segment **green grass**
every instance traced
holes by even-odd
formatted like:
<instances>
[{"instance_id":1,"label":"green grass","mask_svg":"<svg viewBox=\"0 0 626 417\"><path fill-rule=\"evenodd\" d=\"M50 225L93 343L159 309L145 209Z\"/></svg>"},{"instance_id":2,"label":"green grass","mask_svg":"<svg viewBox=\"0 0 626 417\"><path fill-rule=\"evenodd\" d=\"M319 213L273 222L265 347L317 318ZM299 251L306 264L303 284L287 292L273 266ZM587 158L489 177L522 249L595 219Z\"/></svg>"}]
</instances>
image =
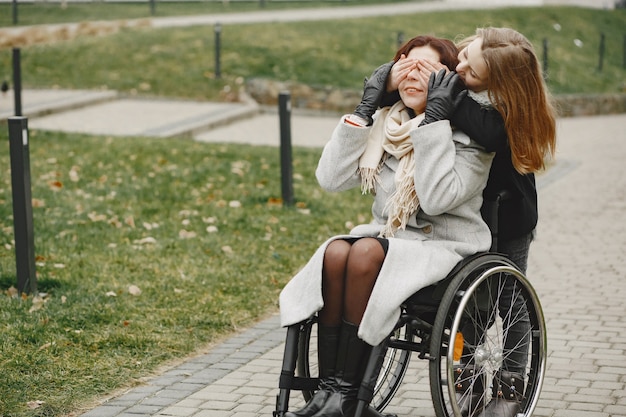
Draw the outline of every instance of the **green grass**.
<instances>
[{"instance_id":1,"label":"green grass","mask_svg":"<svg viewBox=\"0 0 626 417\"><path fill-rule=\"evenodd\" d=\"M16 283L14 258L8 140L5 128L0 130L0 166L5 168L0 190L1 207L0 300L0 416L64 415L92 399L133 383L167 361L190 354L231 331L251 324L276 308L279 290L325 238L347 230L344 223L362 221L369 216L369 198L359 198L359 193L329 194L320 191L313 176L320 150L294 148L294 192L297 202L295 208L280 207L280 157L277 148L205 144L181 139L107 138L31 131L30 144L34 227L39 291L47 294L42 308L31 312L33 298L11 298L7 290ZM27 401L45 401L41 408L28 412ZM141 288L141 295L135 297L128 291L131 284ZM217 232L207 232L209 226L217 227ZM155 243L139 243L151 237Z\"/></svg>"},{"instance_id":2,"label":"green grass","mask_svg":"<svg viewBox=\"0 0 626 417\"><path fill-rule=\"evenodd\" d=\"M183 139L110 138L31 131L30 151L39 291L46 293L43 305L31 297L12 297L9 288L16 284L7 125L0 124L0 166L5 171L0 187L0 416L45 416L70 414L121 388L131 386L162 365L199 350L223 336L274 311L280 289L326 237L346 231L346 222L358 223L369 220L370 200L354 192L330 195L319 190L313 175L320 150L295 148L294 157L296 208L280 207L280 164L277 148L203 144ZM398 34L431 33L452 38L473 33L476 26L511 26L526 34L540 52L543 39L549 39L549 84L554 93L623 92L625 80L622 64L625 12L568 8L528 8L434 13L334 22L225 26L222 35L222 79L214 78L213 28L125 29L116 34L22 47L22 80L25 87L106 88L128 93L209 100L227 99L226 91L236 91L250 78L261 77L334 88L361 89L362 77L394 54ZM11 48L0 49L0 78L10 79ZM600 32L606 34L606 58L603 72L597 72ZM112 5L98 13L101 18L115 19L120 12ZM40 408L29 409L28 401L44 401ZM142 289L137 297L128 291L132 284ZM165 13L166 4L158 4L158 13ZM581 48L574 45L574 38L584 42ZM49 21L60 19L57 9Z\"/></svg>"},{"instance_id":3,"label":"green grass","mask_svg":"<svg viewBox=\"0 0 626 417\"><path fill-rule=\"evenodd\" d=\"M423 32L451 38L472 34L477 26L511 26L528 35L541 57L543 39L548 41L548 83L554 94L575 93L622 92L626 87L626 78L623 66L623 39L625 34L626 10L615 11L553 7L451 12L439 12L401 16L348 20L338 24L332 21L238 25L224 27L222 33L221 78L215 78L214 33L211 27L172 28L159 30L143 29L126 29L116 34L99 37L83 37L70 41L34 45L22 48L22 84L27 87L106 88L134 94L180 97L204 100L224 100L229 96L225 92L237 91L249 78L262 77L283 81L289 80L313 86L360 89L363 77L382 62L390 60L395 51L398 34L403 32L405 39ZM10 78L11 49L0 49L0 68L5 68L4 78ZM606 35L606 50L602 72L598 71L600 33ZM574 39L582 41L583 47L575 46ZM555 24L560 25L561 31L554 30Z\"/></svg>"},{"instance_id":4,"label":"green grass","mask_svg":"<svg viewBox=\"0 0 626 417\"><path fill-rule=\"evenodd\" d=\"M157 17L225 13L304 8L322 8L380 3L380 0L314 0L307 1L297 0L293 1L251 0L245 0L223 1L219 0L203 1L176 1L172 2L155 0L153 15L150 2L145 1L116 3L106 2L70 3L63 7L60 2L54 3L39 2L27 3L18 2L17 15L17 25L55 24L60 23L105 20L137 19ZM0 27L7 26L13 26L13 7L11 2L0 3ZM390 3L408 1L406 0L385 0Z\"/></svg>"}]
</instances>

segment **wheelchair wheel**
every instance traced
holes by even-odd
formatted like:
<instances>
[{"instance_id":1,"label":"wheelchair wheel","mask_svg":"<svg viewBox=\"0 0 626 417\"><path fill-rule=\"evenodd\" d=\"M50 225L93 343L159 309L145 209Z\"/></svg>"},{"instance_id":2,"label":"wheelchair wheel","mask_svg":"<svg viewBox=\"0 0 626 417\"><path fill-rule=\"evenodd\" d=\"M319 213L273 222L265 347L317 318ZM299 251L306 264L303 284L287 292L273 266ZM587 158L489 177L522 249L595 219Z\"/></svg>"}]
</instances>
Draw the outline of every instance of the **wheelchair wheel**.
<instances>
[{"instance_id":1,"label":"wheelchair wheel","mask_svg":"<svg viewBox=\"0 0 626 417\"><path fill-rule=\"evenodd\" d=\"M380 373L374 389L374 393L370 405L380 411L381 411L389 404L399 387L409 365L411 351L389 348L386 353ZM317 363L317 336L316 325L312 320L309 325L304 326L299 341L296 371L297 376L309 378L318 374ZM412 332L408 331L406 326L396 330L394 336L399 339L411 341L413 338ZM305 401L308 401L315 392L304 390L303 394Z\"/></svg>"},{"instance_id":2,"label":"wheelchair wheel","mask_svg":"<svg viewBox=\"0 0 626 417\"><path fill-rule=\"evenodd\" d=\"M521 402L517 417L530 416L536 406L544 377L547 353L545 320L537 295L526 277L504 255L485 253L472 259L454 275L442 299L435 322L431 339L430 384L435 413L439 417L464 417L478 415L490 401L504 401L502 395L511 396ZM522 380L513 392L500 393L502 369L516 369ZM492 395L494 383L498 395ZM512 304L516 306L505 310Z\"/></svg>"}]
</instances>

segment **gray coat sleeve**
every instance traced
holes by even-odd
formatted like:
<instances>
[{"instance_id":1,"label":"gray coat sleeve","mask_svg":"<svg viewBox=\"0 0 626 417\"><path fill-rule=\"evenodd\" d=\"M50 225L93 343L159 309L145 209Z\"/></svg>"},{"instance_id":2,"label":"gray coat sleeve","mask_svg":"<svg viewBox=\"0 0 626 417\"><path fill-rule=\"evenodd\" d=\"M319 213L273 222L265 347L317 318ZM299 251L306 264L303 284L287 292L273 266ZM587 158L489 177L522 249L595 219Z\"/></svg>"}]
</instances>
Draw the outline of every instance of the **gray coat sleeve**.
<instances>
[{"instance_id":1,"label":"gray coat sleeve","mask_svg":"<svg viewBox=\"0 0 626 417\"><path fill-rule=\"evenodd\" d=\"M488 153L461 131L452 131L448 120L443 120L417 128L411 133L415 154L415 188L420 200L420 208L429 215L437 215L448 212L464 203L482 190L486 184L494 153Z\"/></svg>"},{"instance_id":2,"label":"gray coat sleeve","mask_svg":"<svg viewBox=\"0 0 626 417\"><path fill-rule=\"evenodd\" d=\"M324 148L316 170L316 177L321 187L326 190L333 192L342 191L360 186L361 180L358 171L359 158L363 153L366 147L369 133L371 128L364 128L347 125L342 119L333 132L329 141Z\"/></svg>"}]
</instances>

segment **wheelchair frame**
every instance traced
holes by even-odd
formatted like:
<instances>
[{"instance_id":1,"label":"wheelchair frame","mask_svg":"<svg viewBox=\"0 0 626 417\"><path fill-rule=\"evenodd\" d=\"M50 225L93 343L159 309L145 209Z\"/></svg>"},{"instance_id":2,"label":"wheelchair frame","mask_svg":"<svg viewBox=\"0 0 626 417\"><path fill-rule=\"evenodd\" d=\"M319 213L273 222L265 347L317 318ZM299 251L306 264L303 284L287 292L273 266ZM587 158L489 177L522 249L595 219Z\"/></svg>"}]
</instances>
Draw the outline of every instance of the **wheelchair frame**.
<instances>
[{"instance_id":1,"label":"wheelchair frame","mask_svg":"<svg viewBox=\"0 0 626 417\"><path fill-rule=\"evenodd\" d=\"M354 417L360 417L368 403L380 412L391 402L406 373L412 353L429 362L429 382L434 409L437 417L464 417L477 415L488 402L487 388L495 377L505 358L505 344L508 325L520 320L519 313L506 312L498 314L497 304L503 293L504 281L514 288L514 296L524 305L531 328L524 336L528 342L525 371L526 382L518 417L529 417L537 405L545 372L547 352L547 340L544 316L536 293L527 278L507 257L497 252L497 215L500 202L509 197L506 193L499 193L494 200L486 201L483 214L492 231L492 248L490 252L476 254L462 261L440 282L417 292L401 306L401 314L392 333L381 344L373 346L358 395L359 402ZM287 328L285 348L274 417L282 417L287 412L291 390L300 390L308 402L320 381L312 375L309 347L313 327L316 323L316 316ZM474 343L463 340L463 349L454 349L461 330L470 325L477 337ZM466 387L465 392L475 392L476 387L482 387L483 395L477 403L471 403L457 392L457 385ZM472 370L472 376L464 381L466 374L464 367ZM469 410L461 411L459 403L469 404ZM461 352L465 359L462 365L460 358ZM381 372L374 376L377 368ZM381 360L384 366L377 366ZM495 396L492 401L501 400Z\"/></svg>"}]
</instances>

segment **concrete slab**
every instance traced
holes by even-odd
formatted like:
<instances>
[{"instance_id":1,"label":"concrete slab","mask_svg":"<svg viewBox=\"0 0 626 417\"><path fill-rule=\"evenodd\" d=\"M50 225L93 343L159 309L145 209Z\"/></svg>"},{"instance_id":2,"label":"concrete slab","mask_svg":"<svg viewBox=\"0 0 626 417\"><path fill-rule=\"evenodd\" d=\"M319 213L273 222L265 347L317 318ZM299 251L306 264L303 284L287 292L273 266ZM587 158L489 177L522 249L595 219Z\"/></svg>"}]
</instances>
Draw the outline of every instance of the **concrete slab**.
<instances>
[{"instance_id":1,"label":"concrete slab","mask_svg":"<svg viewBox=\"0 0 626 417\"><path fill-rule=\"evenodd\" d=\"M103 91L81 90L45 89L28 89L21 92L21 98L22 114L27 117L35 117L57 112L71 110L98 103L114 100L118 95L117 91L101 90ZM4 120L15 115L15 97L12 89L8 92L0 94L0 120Z\"/></svg>"},{"instance_id":2,"label":"concrete slab","mask_svg":"<svg viewBox=\"0 0 626 417\"><path fill-rule=\"evenodd\" d=\"M178 100L152 100L123 98L110 102L101 103L78 109L71 112L63 112L37 118L29 122L29 128L98 135L129 136L170 137L188 135L225 123L232 119L247 117L258 112L257 105L237 103L219 103L197 102Z\"/></svg>"},{"instance_id":3,"label":"concrete slab","mask_svg":"<svg viewBox=\"0 0 626 417\"><path fill-rule=\"evenodd\" d=\"M268 113L227 125L196 135L195 139L202 142L217 143L233 143L274 146L279 146L281 138L279 114ZM339 116L320 116L292 114L290 119L291 131L291 140L292 146L313 147L323 147L330 137L340 118Z\"/></svg>"}]
</instances>

